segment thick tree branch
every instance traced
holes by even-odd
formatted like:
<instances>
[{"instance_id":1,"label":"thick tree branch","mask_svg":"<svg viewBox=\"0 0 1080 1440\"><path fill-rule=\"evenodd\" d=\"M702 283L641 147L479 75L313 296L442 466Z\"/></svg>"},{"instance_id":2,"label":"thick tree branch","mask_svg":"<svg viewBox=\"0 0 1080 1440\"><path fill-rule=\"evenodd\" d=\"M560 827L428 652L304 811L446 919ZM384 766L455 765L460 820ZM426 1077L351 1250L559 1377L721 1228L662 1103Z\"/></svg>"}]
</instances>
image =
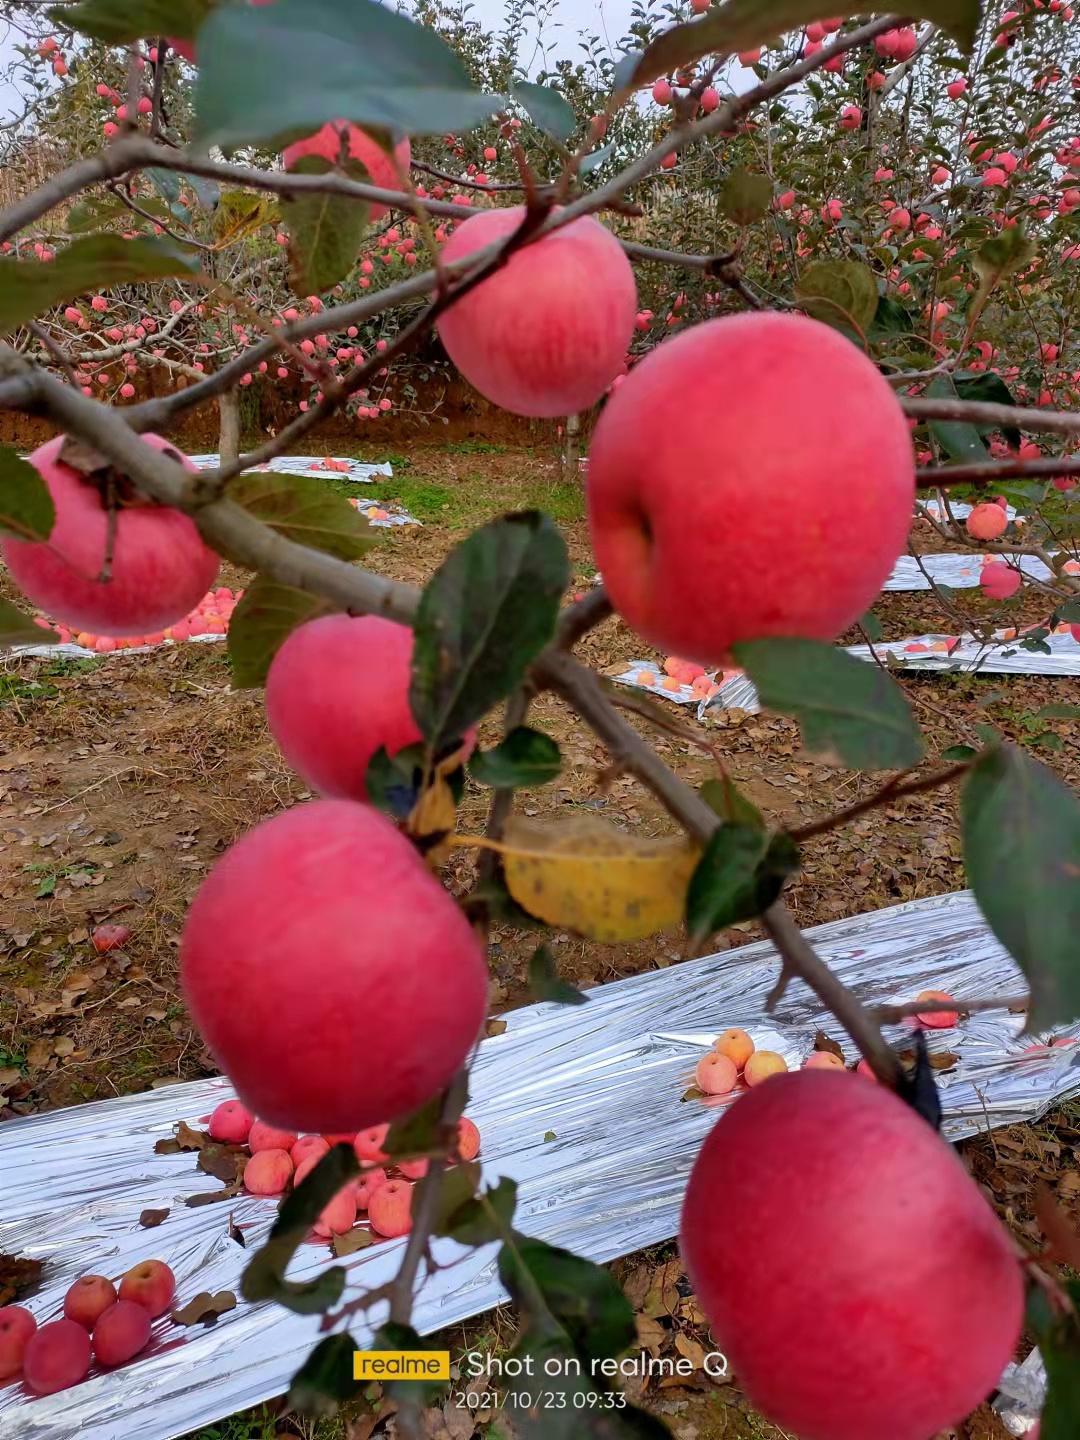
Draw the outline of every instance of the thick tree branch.
<instances>
[{"instance_id":1,"label":"thick tree branch","mask_svg":"<svg viewBox=\"0 0 1080 1440\"><path fill-rule=\"evenodd\" d=\"M1080 434L1080 412L1060 412L985 402L900 396L901 407L907 415L921 421L930 420L957 420L1001 428L1011 428L1067 434Z\"/></svg>"},{"instance_id":2,"label":"thick tree branch","mask_svg":"<svg viewBox=\"0 0 1080 1440\"><path fill-rule=\"evenodd\" d=\"M1044 457L1034 461L1013 460L980 462L964 465L937 467L924 467L916 470L916 483L919 488L944 488L960 484L994 485L998 481L1013 478L1051 479L1080 474L1080 456L1067 457Z\"/></svg>"}]
</instances>

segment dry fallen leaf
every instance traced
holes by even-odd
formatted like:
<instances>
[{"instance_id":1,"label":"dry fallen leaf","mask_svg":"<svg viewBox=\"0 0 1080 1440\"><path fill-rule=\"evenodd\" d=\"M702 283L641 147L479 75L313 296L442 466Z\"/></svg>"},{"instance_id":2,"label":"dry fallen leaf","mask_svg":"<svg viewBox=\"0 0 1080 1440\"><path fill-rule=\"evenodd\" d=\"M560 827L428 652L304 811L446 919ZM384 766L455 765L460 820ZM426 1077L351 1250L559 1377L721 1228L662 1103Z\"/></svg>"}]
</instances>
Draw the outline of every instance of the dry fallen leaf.
<instances>
[{"instance_id":1,"label":"dry fallen leaf","mask_svg":"<svg viewBox=\"0 0 1080 1440\"><path fill-rule=\"evenodd\" d=\"M668 1337L668 1333L665 1327L655 1318L644 1315L636 1315L635 1320L637 1342L642 1348L649 1351L654 1357L658 1355L661 1348Z\"/></svg>"},{"instance_id":2,"label":"dry fallen leaf","mask_svg":"<svg viewBox=\"0 0 1080 1440\"><path fill-rule=\"evenodd\" d=\"M139 1224L144 1228L154 1228L162 1224L171 1211L166 1207L165 1209L145 1209L140 1213Z\"/></svg>"},{"instance_id":3,"label":"dry fallen leaf","mask_svg":"<svg viewBox=\"0 0 1080 1440\"><path fill-rule=\"evenodd\" d=\"M208 1292L202 1292L185 1306L170 1313L170 1319L175 1323L188 1326L201 1322L215 1324L219 1316L236 1308L237 1302L235 1294L227 1290L212 1294Z\"/></svg>"},{"instance_id":4,"label":"dry fallen leaf","mask_svg":"<svg viewBox=\"0 0 1080 1440\"><path fill-rule=\"evenodd\" d=\"M234 1183L239 1177L240 1156L224 1146L212 1143L202 1147L198 1157L197 1168L228 1185Z\"/></svg>"},{"instance_id":5,"label":"dry fallen leaf","mask_svg":"<svg viewBox=\"0 0 1080 1440\"><path fill-rule=\"evenodd\" d=\"M5 1306L14 1301L32 1287L39 1279L43 1266L42 1261L0 1254L0 1307Z\"/></svg>"},{"instance_id":6,"label":"dry fallen leaf","mask_svg":"<svg viewBox=\"0 0 1080 1440\"><path fill-rule=\"evenodd\" d=\"M342 1234L335 1234L332 1243L335 1256L341 1258L371 1246L375 1243L373 1234L364 1227L355 1227Z\"/></svg>"},{"instance_id":7,"label":"dry fallen leaf","mask_svg":"<svg viewBox=\"0 0 1080 1440\"><path fill-rule=\"evenodd\" d=\"M1036 1185L1034 1210L1036 1219L1047 1241L1046 1252L1055 1262L1080 1270L1080 1233L1057 1201L1053 1193L1045 1183L1040 1182Z\"/></svg>"},{"instance_id":8,"label":"dry fallen leaf","mask_svg":"<svg viewBox=\"0 0 1080 1440\"><path fill-rule=\"evenodd\" d=\"M605 943L617 943L646 937L682 921L687 888L700 852L683 839L665 838L650 840L626 834L596 817L581 815L553 824L512 817L504 831L503 869L509 893L526 911L550 924Z\"/></svg>"}]
</instances>

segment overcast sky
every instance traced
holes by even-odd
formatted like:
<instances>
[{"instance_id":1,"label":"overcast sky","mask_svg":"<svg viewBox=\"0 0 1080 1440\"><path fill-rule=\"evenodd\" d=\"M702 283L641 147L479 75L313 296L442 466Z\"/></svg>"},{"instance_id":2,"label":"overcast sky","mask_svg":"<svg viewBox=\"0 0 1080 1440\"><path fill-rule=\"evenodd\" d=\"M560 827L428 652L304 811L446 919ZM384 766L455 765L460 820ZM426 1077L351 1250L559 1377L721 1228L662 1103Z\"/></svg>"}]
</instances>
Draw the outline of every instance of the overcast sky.
<instances>
[{"instance_id":1,"label":"overcast sky","mask_svg":"<svg viewBox=\"0 0 1080 1440\"><path fill-rule=\"evenodd\" d=\"M580 32L598 35L612 53L616 52L619 40L627 33L631 18L631 0L553 0L552 17L545 26L544 38L550 58L581 59L577 38ZM496 32L503 27L506 0L474 0L472 16ZM520 60L534 72L543 61L535 45L536 29L531 26L520 49ZM4 69L13 52L15 38L6 23L0 18L0 70ZM9 87L0 86L0 117L12 115L17 107L17 97Z\"/></svg>"}]
</instances>

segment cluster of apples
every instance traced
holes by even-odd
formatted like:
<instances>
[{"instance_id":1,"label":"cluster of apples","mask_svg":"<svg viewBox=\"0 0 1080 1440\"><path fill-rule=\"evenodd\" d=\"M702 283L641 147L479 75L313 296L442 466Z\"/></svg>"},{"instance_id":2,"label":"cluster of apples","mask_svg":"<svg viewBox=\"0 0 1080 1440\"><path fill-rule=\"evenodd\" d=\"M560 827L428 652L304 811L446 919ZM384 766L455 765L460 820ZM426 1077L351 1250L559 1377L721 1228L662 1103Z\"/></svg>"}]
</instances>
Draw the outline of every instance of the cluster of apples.
<instances>
[{"instance_id":1,"label":"cluster of apples","mask_svg":"<svg viewBox=\"0 0 1080 1440\"><path fill-rule=\"evenodd\" d=\"M158 645L168 640L178 642L208 634L226 634L234 608L244 596L243 588L234 592L228 587L221 587L208 593L190 613L175 624L145 635L121 637L97 635L87 631L73 631L67 626L39 617L34 617L34 623L57 634L62 643L73 643L101 653Z\"/></svg>"},{"instance_id":2,"label":"cluster of apples","mask_svg":"<svg viewBox=\"0 0 1080 1440\"><path fill-rule=\"evenodd\" d=\"M364 1213L373 1233L388 1239L405 1234L411 1227L412 1183L421 1178L429 1167L426 1159L393 1163L383 1149L390 1125L380 1124L359 1132L339 1134L299 1134L272 1126L254 1117L238 1099L220 1103L209 1117L208 1129L212 1139L224 1144L247 1147L250 1155L244 1170L244 1187L253 1195L275 1197L300 1184L335 1143L351 1143L363 1169L360 1176L346 1185L327 1205L312 1227L315 1236L326 1241L349 1230ZM480 1130L465 1116L458 1125L452 1162L473 1160L480 1152Z\"/></svg>"},{"instance_id":3,"label":"cluster of apples","mask_svg":"<svg viewBox=\"0 0 1080 1440\"><path fill-rule=\"evenodd\" d=\"M674 693L679 692L685 686L690 686L695 698L707 699L717 692L719 686L712 675L708 673L701 664L670 656L663 662L664 678L660 679L652 670L639 670L636 679L638 684Z\"/></svg>"},{"instance_id":4,"label":"cluster of apples","mask_svg":"<svg viewBox=\"0 0 1080 1440\"><path fill-rule=\"evenodd\" d=\"M117 1287L105 1276L88 1274L75 1281L64 1296L63 1316L40 1327L30 1310L16 1304L0 1308L0 1384L21 1374L28 1389L37 1395L48 1395L81 1383L88 1375L92 1360L109 1369L127 1363L145 1349L150 1339L152 1321L170 1310L176 1292L175 1278L168 1264L156 1258L138 1262L122 1276Z\"/></svg>"}]
</instances>

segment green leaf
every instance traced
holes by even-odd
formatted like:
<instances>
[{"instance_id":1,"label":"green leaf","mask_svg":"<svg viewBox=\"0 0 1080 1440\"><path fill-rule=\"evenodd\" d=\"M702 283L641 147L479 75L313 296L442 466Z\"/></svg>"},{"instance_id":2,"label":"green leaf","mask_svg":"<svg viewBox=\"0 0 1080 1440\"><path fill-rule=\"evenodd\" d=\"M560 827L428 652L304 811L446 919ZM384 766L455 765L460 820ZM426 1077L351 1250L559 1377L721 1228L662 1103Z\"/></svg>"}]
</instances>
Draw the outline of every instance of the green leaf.
<instances>
[{"instance_id":1,"label":"green leaf","mask_svg":"<svg viewBox=\"0 0 1080 1440\"><path fill-rule=\"evenodd\" d=\"M977 428L968 422L937 420L929 420L928 429L949 458L963 462L978 462L987 459L988 452ZM938 375L926 388L925 393L928 398L957 399L959 393L950 375Z\"/></svg>"},{"instance_id":2,"label":"green leaf","mask_svg":"<svg viewBox=\"0 0 1080 1440\"><path fill-rule=\"evenodd\" d=\"M55 507L48 487L37 469L8 447L0 447L0 533L29 541L45 541L50 537L55 520Z\"/></svg>"},{"instance_id":3,"label":"green leaf","mask_svg":"<svg viewBox=\"0 0 1080 1440\"><path fill-rule=\"evenodd\" d=\"M877 305L869 331L869 338L877 340L892 336L913 333L914 323L910 314L902 303L886 294L878 297Z\"/></svg>"},{"instance_id":4,"label":"green leaf","mask_svg":"<svg viewBox=\"0 0 1080 1440\"><path fill-rule=\"evenodd\" d=\"M373 1337L371 1349L395 1352L439 1352L445 1348L437 1337L423 1338L410 1326L387 1321ZM386 1395L401 1405L409 1404L419 1407L427 1407L435 1404L448 1388L448 1381L409 1378L398 1380L384 1380L380 1382Z\"/></svg>"},{"instance_id":5,"label":"green leaf","mask_svg":"<svg viewBox=\"0 0 1080 1440\"><path fill-rule=\"evenodd\" d=\"M0 597L0 649L13 646L28 644L57 644L59 639L56 633L45 629L35 624L14 605Z\"/></svg>"},{"instance_id":6,"label":"green leaf","mask_svg":"<svg viewBox=\"0 0 1080 1440\"><path fill-rule=\"evenodd\" d=\"M463 1245L478 1247L504 1238L510 1230L517 1199L517 1182L505 1177L479 1197L475 1196L475 1182L469 1193L465 1193L465 1182L460 1183L456 1194L449 1191L451 1184L460 1171L471 1169L478 1174L478 1167L458 1166L446 1172L442 1202L434 1228L434 1234L453 1238Z\"/></svg>"},{"instance_id":7,"label":"green leaf","mask_svg":"<svg viewBox=\"0 0 1080 1440\"><path fill-rule=\"evenodd\" d=\"M288 1394L288 1407L309 1416L332 1416L341 1405L356 1397L362 1389L362 1383L354 1379L354 1357L359 1347L348 1333L334 1333L321 1340L292 1379Z\"/></svg>"},{"instance_id":8,"label":"green leaf","mask_svg":"<svg viewBox=\"0 0 1080 1440\"><path fill-rule=\"evenodd\" d=\"M1016 401L1005 381L996 372L954 375L955 389L961 399L1011 405L1015 405ZM1018 449L1022 439L1020 429L1012 426L1000 426L1001 432L1009 444Z\"/></svg>"},{"instance_id":9,"label":"green leaf","mask_svg":"<svg viewBox=\"0 0 1080 1440\"><path fill-rule=\"evenodd\" d=\"M152 167L147 169L145 173L164 200L170 206L174 205L180 200L181 192L181 185L179 177L175 172L160 168Z\"/></svg>"},{"instance_id":10,"label":"green leaf","mask_svg":"<svg viewBox=\"0 0 1080 1440\"><path fill-rule=\"evenodd\" d=\"M528 114L533 123L542 131L561 143L567 142L576 128L577 120L573 108L562 94L552 86L526 82L517 82L511 86L511 96Z\"/></svg>"},{"instance_id":11,"label":"green leaf","mask_svg":"<svg viewBox=\"0 0 1080 1440\"><path fill-rule=\"evenodd\" d=\"M75 241L49 261L0 258L0 333L8 332L55 306L72 301L88 291L106 290L117 285L198 274L198 266L170 240L144 237L128 241L118 235L106 234Z\"/></svg>"},{"instance_id":12,"label":"green leaf","mask_svg":"<svg viewBox=\"0 0 1080 1440\"><path fill-rule=\"evenodd\" d=\"M1073 1440L1080 1431L1080 1326L1074 1313L1063 1313L1049 1305L1045 1290L1033 1286L1028 1292L1026 1328L1035 1335L1046 1370L1047 1390L1040 1419L1040 1440ZM1066 1278L1064 1285L1074 1306L1080 1306L1080 1283Z\"/></svg>"},{"instance_id":13,"label":"green leaf","mask_svg":"<svg viewBox=\"0 0 1080 1440\"><path fill-rule=\"evenodd\" d=\"M106 198L92 197L84 202L71 207L67 214L65 222L68 233L74 234L101 229L110 224L122 221L124 230L129 230L139 223L139 219L123 202ZM140 208L164 224L170 224L170 208L161 200L150 197L140 197Z\"/></svg>"},{"instance_id":14,"label":"green leaf","mask_svg":"<svg viewBox=\"0 0 1080 1440\"><path fill-rule=\"evenodd\" d=\"M632 84L638 87L711 53L727 54L749 49L812 21L837 16L863 15L866 8L857 4L829 4L827 0L729 0L712 8L702 19L675 26L658 37L647 48L632 77ZM966 53L972 49L980 20L980 0L914 0L903 12L914 19L929 20L943 28L956 39Z\"/></svg>"},{"instance_id":15,"label":"green leaf","mask_svg":"<svg viewBox=\"0 0 1080 1440\"><path fill-rule=\"evenodd\" d=\"M439 1143L441 1131L442 1096L438 1095L415 1112L392 1124L381 1148L397 1161L419 1158L429 1154Z\"/></svg>"},{"instance_id":16,"label":"green leaf","mask_svg":"<svg viewBox=\"0 0 1080 1440\"><path fill-rule=\"evenodd\" d=\"M301 624L330 610L320 597L272 581L259 576L249 585L234 611L228 628L227 645L232 668L233 687L237 689L258 688L264 685L272 660L287 637Z\"/></svg>"},{"instance_id":17,"label":"green leaf","mask_svg":"<svg viewBox=\"0 0 1080 1440\"><path fill-rule=\"evenodd\" d=\"M112 45L129 44L140 39L166 34L184 39L192 39L211 8L213 0L82 0L79 4L53 6L48 17L55 22Z\"/></svg>"},{"instance_id":18,"label":"green leaf","mask_svg":"<svg viewBox=\"0 0 1080 1440\"><path fill-rule=\"evenodd\" d=\"M762 830L766 827L764 818L760 810L738 790L734 783L726 776L705 780L698 791L706 804L725 822L755 827Z\"/></svg>"},{"instance_id":19,"label":"green leaf","mask_svg":"<svg viewBox=\"0 0 1080 1440\"><path fill-rule=\"evenodd\" d=\"M422 788L424 754L422 745L413 745L402 749L390 757L384 746L378 749L369 763L366 775L368 803L399 820L406 820L414 809Z\"/></svg>"},{"instance_id":20,"label":"green leaf","mask_svg":"<svg viewBox=\"0 0 1080 1440\"><path fill-rule=\"evenodd\" d=\"M510 732L496 748L485 752L476 752L469 765L470 774L478 783L497 788L527 788L545 784L557 777L561 769L561 753L557 744L550 736L526 726L519 726Z\"/></svg>"},{"instance_id":21,"label":"green leaf","mask_svg":"<svg viewBox=\"0 0 1080 1440\"><path fill-rule=\"evenodd\" d=\"M1063 719L1080 719L1080 706L1065 704L1050 704L1040 708L1032 717L1036 720Z\"/></svg>"},{"instance_id":22,"label":"green leaf","mask_svg":"<svg viewBox=\"0 0 1080 1440\"><path fill-rule=\"evenodd\" d=\"M286 539L346 560L356 560L374 543L371 527L346 496L336 493L315 477L278 472L251 470L238 476L229 484L228 497Z\"/></svg>"},{"instance_id":23,"label":"green leaf","mask_svg":"<svg viewBox=\"0 0 1080 1440\"><path fill-rule=\"evenodd\" d=\"M745 668L756 688L762 705L799 720L806 749L816 752L834 751L842 763L856 769L908 768L918 763L923 753L922 736L901 689L892 678L876 664L861 660L821 642L797 638L775 638L741 643L732 648L738 664Z\"/></svg>"},{"instance_id":24,"label":"green leaf","mask_svg":"<svg viewBox=\"0 0 1080 1440\"><path fill-rule=\"evenodd\" d=\"M722 213L736 225L746 226L761 218L768 213L771 204L773 188L772 183L766 175L739 168L729 173L719 191L718 204Z\"/></svg>"},{"instance_id":25,"label":"green leaf","mask_svg":"<svg viewBox=\"0 0 1080 1440\"><path fill-rule=\"evenodd\" d=\"M964 761L974 758L979 752L973 747L963 744L959 744L949 747L942 751L940 758L944 761L953 762Z\"/></svg>"},{"instance_id":26,"label":"green leaf","mask_svg":"<svg viewBox=\"0 0 1080 1440\"><path fill-rule=\"evenodd\" d=\"M296 1251L327 1204L361 1169L351 1144L336 1144L318 1163L299 1185L284 1198L266 1243L250 1260L241 1277L241 1294L250 1302L273 1299L294 1313L308 1315L322 1313L337 1303L343 1292L346 1274L342 1267L333 1267L307 1282L290 1282L285 1279L285 1270Z\"/></svg>"},{"instance_id":27,"label":"green leaf","mask_svg":"<svg viewBox=\"0 0 1080 1440\"><path fill-rule=\"evenodd\" d=\"M514 1231L512 1244L504 1245L499 1257L499 1277L516 1303L534 1319L536 1293L541 1296L549 1314L567 1334L576 1353L591 1361L614 1357L632 1345L635 1338L634 1310L609 1271L568 1251Z\"/></svg>"},{"instance_id":28,"label":"green leaf","mask_svg":"<svg viewBox=\"0 0 1080 1440\"><path fill-rule=\"evenodd\" d=\"M425 588L414 623L415 635L410 701L418 726L432 748L458 737L521 683L527 668L554 635L561 597L570 579L565 542L550 518L533 510L502 517L476 530L447 557Z\"/></svg>"},{"instance_id":29,"label":"green leaf","mask_svg":"<svg viewBox=\"0 0 1080 1440\"><path fill-rule=\"evenodd\" d=\"M583 157L579 164L578 171L579 177L583 178L597 169L611 157L615 150L614 141Z\"/></svg>"},{"instance_id":30,"label":"green leaf","mask_svg":"<svg viewBox=\"0 0 1080 1440\"><path fill-rule=\"evenodd\" d=\"M860 619L859 624L871 644L875 644L881 640L884 632L880 622L872 610L868 610Z\"/></svg>"},{"instance_id":31,"label":"green leaf","mask_svg":"<svg viewBox=\"0 0 1080 1440\"><path fill-rule=\"evenodd\" d=\"M1056 775L1019 748L1006 744L987 753L972 767L963 786L961 811L965 866L975 897L995 935L1011 954L1028 979L1032 1002L1028 1025L1037 1031L1080 1017L1080 970L1076 963L1076 938L1080 924L1080 801Z\"/></svg>"},{"instance_id":32,"label":"green leaf","mask_svg":"<svg viewBox=\"0 0 1080 1440\"><path fill-rule=\"evenodd\" d=\"M530 992L536 1000L569 1005L580 1005L588 1002L588 998L572 985L561 980L558 976L553 955L547 945L540 945L535 951L529 963L528 978Z\"/></svg>"},{"instance_id":33,"label":"green leaf","mask_svg":"<svg viewBox=\"0 0 1080 1440\"><path fill-rule=\"evenodd\" d=\"M214 10L200 31L196 110L201 140L231 150L247 144L277 144L281 139L310 134L329 121L342 117L362 126L377 126L414 136L468 130L504 106L504 99L476 91L461 61L432 27L421 25L376 0L277 0L270 6L223 5ZM282 83L289 77L310 76L310 83Z\"/></svg>"},{"instance_id":34,"label":"green leaf","mask_svg":"<svg viewBox=\"0 0 1080 1440\"><path fill-rule=\"evenodd\" d=\"M289 230L290 284L295 294L302 297L325 292L347 277L355 265L357 255L372 207L365 202L343 196L314 194L282 198L281 215ZM292 166L292 172L300 174L324 174L336 168L322 156L305 156ZM343 168L349 178L360 181L371 180L366 167L351 159Z\"/></svg>"},{"instance_id":35,"label":"green leaf","mask_svg":"<svg viewBox=\"0 0 1080 1440\"><path fill-rule=\"evenodd\" d=\"M876 279L870 268L856 261L842 260L813 262L800 275L795 288L796 301L799 307L813 318L843 331L852 331L861 338L865 337L875 317L879 301Z\"/></svg>"},{"instance_id":36,"label":"green leaf","mask_svg":"<svg viewBox=\"0 0 1080 1440\"><path fill-rule=\"evenodd\" d=\"M799 860L797 848L788 835L771 835L754 825L724 824L712 835L691 878L687 893L686 921L692 945L697 946L709 935L720 929L759 916L779 897L786 879L798 869Z\"/></svg>"},{"instance_id":37,"label":"green leaf","mask_svg":"<svg viewBox=\"0 0 1080 1440\"><path fill-rule=\"evenodd\" d=\"M1027 236L1025 226L1022 222L1001 229L983 243L973 261L974 267L980 278L980 285L976 297L976 302L991 293L1001 281L1029 264L1037 255L1037 244Z\"/></svg>"}]
</instances>

